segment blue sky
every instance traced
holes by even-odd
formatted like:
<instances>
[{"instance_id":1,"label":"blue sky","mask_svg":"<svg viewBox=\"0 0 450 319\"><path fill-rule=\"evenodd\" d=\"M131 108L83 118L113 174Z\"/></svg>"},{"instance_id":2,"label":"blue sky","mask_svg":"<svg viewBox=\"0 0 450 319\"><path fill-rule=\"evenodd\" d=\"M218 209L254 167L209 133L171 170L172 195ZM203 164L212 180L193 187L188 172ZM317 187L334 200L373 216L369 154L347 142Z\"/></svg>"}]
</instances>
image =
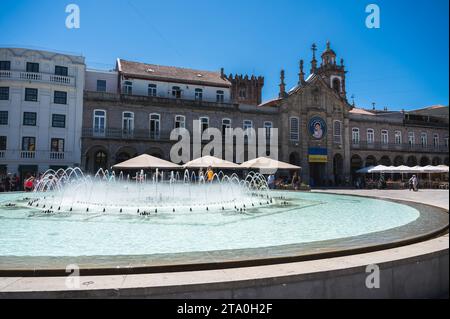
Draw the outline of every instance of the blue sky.
<instances>
[{"instance_id":1,"label":"blue sky","mask_svg":"<svg viewBox=\"0 0 450 319\"><path fill-rule=\"evenodd\" d=\"M263 92L263 101L278 96L279 70L285 69L287 87L293 87L297 81L299 58L305 59L306 69L310 69L311 43L316 42L320 52L324 50L326 41L330 41L339 58L344 58L347 69L347 87L348 97L354 94L357 106L370 107L374 101L378 108L408 109L437 104L448 105L449 83L449 0L418 0L414 1L392 0L229 0L173 0L169 1L137 0L43 0L37 1L3 0L0 15L0 45L55 50L85 55L89 68L112 68L117 57L151 63L214 70L224 67L226 73L262 74L266 80ZM81 29L70 30L65 27L65 6L70 3L78 4L81 11ZM381 29L368 29L365 25L366 14L365 7L371 3L377 4L381 11Z\"/></svg>"}]
</instances>

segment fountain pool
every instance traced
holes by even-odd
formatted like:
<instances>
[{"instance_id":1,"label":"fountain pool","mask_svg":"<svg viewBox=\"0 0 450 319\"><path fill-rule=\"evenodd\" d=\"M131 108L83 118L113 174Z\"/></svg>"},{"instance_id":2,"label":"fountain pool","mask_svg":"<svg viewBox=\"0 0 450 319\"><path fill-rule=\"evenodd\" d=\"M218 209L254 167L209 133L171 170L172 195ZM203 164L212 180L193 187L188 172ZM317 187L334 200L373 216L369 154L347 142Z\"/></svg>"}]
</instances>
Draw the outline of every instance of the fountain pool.
<instances>
[{"instance_id":1,"label":"fountain pool","mask_svg":"<svg viewBox=\"0 0 450 319\"><path fill-rule=\"evenodd\" d=\"M69 171L59 175L59 179L38 184L34 193L13 193L0 195L0 269L63 268L71 261L89 268L104 267L124 267L202 263L218 263L230 261L323 253L397 242L417 236L428 235L448 224L448 215L421 205L412 205L369 198L304 192L270 191L261 175L252 174L244 180L216 175L216 182L210 184L187 173L181 178L173 175L164 182L151 178L118 177L104 173L93 178Z\"/></svg>"}]
</instances>

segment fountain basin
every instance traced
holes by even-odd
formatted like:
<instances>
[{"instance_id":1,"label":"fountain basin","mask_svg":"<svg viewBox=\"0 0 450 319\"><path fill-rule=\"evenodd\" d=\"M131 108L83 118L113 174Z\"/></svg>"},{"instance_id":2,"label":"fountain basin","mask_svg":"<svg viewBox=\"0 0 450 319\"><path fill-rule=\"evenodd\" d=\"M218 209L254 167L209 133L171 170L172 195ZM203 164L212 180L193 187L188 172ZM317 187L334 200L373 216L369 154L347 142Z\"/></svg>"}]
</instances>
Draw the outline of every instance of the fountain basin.
<instances>
[{"instance_id":1,"label":"fountain basin","mask_svg":"<svg viewBox=\"0 0 450 319\"><path fill-rule=\"evenodd\" d=\"M256 265L323 258L393 247L429 238L448 228L448 214L441 209L424 205L349 196L276 191L269 194L276 200L270 205L249 208L243 212L231 209L194 212L183 210L145 216L127 214L77 213L44 214L32 208L19 206L5 207L6 203L23 201L24 194L0 195L1 206L0 213L0 275L65 275L65 267L70 264L78 264L82 274L112 274L206 269Z\"/></svg>"}]
</instances>

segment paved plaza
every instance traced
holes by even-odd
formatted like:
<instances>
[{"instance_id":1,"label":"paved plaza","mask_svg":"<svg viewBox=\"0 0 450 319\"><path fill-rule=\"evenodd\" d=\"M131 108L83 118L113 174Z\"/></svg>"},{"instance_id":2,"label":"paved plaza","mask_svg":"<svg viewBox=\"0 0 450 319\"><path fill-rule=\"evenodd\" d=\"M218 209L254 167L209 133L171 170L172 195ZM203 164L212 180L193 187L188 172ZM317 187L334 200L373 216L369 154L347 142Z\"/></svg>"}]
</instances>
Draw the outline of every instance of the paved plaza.
<instances>
[{"instance_id":1,"label":"paved plaza","mask_svg":"<svg viewBox=\"0 0 450 319\"><path fill-rule=\"evenodd\" d=\"M327 190L313 190L313 192L318 192L331 193L364 196L377 197L389 199L394 199L403 200L421 203L425 204L444 208L448 210L449 208L449 190L430 190L426 189L415 192L407 190L398 190L356 189L331 189Z\"/></svg>"}]
</instances>

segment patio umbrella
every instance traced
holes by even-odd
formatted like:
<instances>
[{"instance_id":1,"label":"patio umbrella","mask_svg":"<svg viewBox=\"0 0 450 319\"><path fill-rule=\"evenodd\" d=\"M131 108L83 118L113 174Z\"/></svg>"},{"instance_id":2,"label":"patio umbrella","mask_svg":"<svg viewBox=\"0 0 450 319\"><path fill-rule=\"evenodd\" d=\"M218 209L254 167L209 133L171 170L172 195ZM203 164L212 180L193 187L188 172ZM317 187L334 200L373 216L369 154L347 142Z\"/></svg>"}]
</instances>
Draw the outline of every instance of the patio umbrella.
<instances>
[{"instance_id":1,"label":"patio umbrella","mask_svg":"<svg viewBox=\"0 0 450 319\"><path fill-rule=\"evenodd\" d=\"M146 154L141 155L113 166L113 169L148 169L152 168L167 169L179 169L182 167L174 163Z\"/></svg>"},{"instance_id":2,"label":"patio umbrella","mask_svg":"<svg viewBox=\"0 0 450 319\"><path fill-rule=\"evenodd\" d=\"M386 166L382 165L379 165L375 167L371 169L370 169L369 173L383 173L390 172L390 168Z\"/></svg>"},{"instance_id":3,"label":"patio umbrella","mask_svg":"<svg viewBox=\"0 0 450 319\"><path fill-rule=\"evenodd\" d=\"M374 168L376 167L374 166L367 166L369 167L365 167L360 169L356 171L356 173L361 174L365 174L370 173L370 171Z\"/></svg>"},{"instance_id":4,"label":"patio umbrella","mask_svg":"<svg viewBox=\"0 0 450 319\"><path fill-rule=\"evenodd\" d=\"M279 169L293 170L297 170L301 169L301 167L280 161L265 157L261 157L245 162L240 165L241 168L252 169L266 169L270 170Z\"/></svg>"},{"instance_id":5,"label":"patio umbrella","mask_svg":"<svg viewBox=\"0 0 450 319\"><path fill-rule=\"evenodd\" d=\"M206 168L210 167L220 169L238 169L241 167L240 166L234 163L212 156L207 156L201 157L191 161L182 166L185 168Z\"/></svg>"}]
</instances>

